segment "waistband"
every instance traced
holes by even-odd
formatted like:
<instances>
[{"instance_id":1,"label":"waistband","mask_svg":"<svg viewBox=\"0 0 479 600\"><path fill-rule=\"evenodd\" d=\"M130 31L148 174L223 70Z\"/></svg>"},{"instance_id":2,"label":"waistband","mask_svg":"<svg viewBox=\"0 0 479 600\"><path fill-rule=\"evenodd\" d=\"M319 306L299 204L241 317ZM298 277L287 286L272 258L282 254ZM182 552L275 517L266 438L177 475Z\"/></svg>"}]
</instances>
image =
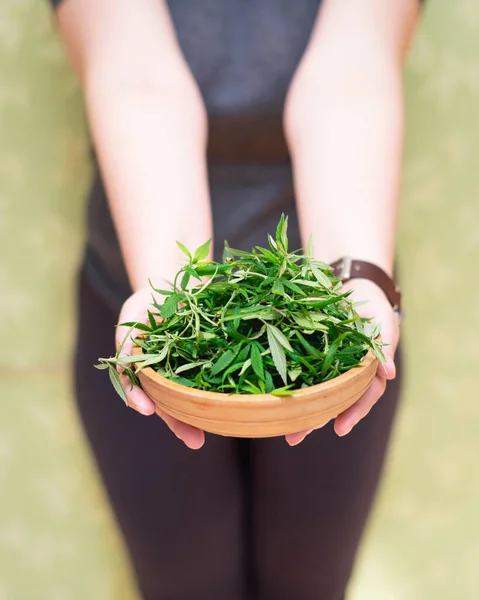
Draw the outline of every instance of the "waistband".
<instances>
[{"instance_id":1,"label":"waistband","mask_svg":"<svg viewBox=\"0 0 479 600\"><path fill-rule=\"evenodd\" d=\"M290 157L284 132L281 115L265 115L210 115L208 121L209 126L208 137L207 156L209 164L275 164L290 163Z\"/></svg>"}]
</instances>

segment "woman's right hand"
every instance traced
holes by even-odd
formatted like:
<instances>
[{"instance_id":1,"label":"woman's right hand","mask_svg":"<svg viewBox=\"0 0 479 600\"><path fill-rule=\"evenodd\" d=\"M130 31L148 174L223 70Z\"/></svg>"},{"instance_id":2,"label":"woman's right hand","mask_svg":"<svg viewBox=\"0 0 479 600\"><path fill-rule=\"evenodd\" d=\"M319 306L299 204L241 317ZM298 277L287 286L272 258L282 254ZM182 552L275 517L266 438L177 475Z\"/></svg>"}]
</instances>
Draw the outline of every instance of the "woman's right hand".
<instances>
[{"instance_id":1,"label":"woman's right hand","mask_svg":"<svg viewBox=\"0 0 479 600\"><path fill-rule=\"evenodd\" d=\"M205 441L204 431L173 418L157 407L154 403L138 385L132 387L127 376L122 374L119 367L121 383L126 395L129 406L144 415L148 416L156 413L167 425L173 433L191 449L198 449L202 447ZM119 317L119 323L130 322L147 322L147 308L151 303L151 289L149 286L141 289L128 298L123 305ZM132 339L140 332L133 330L124 343L120 355L125 356L131 355L133 344ZM128 327L116 327L116 346L119 347L128 331Z\"/></svg>"}]
</instances>

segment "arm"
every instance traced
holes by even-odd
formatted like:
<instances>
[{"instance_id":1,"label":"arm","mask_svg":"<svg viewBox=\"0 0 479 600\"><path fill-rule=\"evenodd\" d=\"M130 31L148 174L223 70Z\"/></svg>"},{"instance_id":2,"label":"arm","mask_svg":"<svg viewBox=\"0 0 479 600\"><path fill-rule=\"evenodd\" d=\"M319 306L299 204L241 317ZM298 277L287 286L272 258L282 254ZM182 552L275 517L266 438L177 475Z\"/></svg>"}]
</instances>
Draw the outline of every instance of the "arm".
<instances>
[{"instance_id":1,"label":"arm","mask_svg":"<svg viewBox=\"0 0 479 600\"><path fill-rule=\"evenodd\" d=\"M326 0L317 19L308 48L291 85L285 109L285 127L292 156L296 191L301 229L304 241L313 235L316 252L321 259L331 262L345 255L375 263L392 276L394 258L397 205L400 182L403 138L402 65L419 9L418 0L386 2L382 0L360 0L354 3L343 0ZM369 281L354 280L355 296L370 301L364 311L382 322L382 339L390 345L384 348L387 360L367 394L336 421L335 428L340 435L347 433L369 410L384 390L387 379L395 376L394 352L399 336L398 325L383 293Z\"/></svg>"},{"instance_id":2,"label":"arm","mask_svg":"<svg viewBox=\"0 0 479 600\"><path fill-rule=\"evenodd\" d=\"M147 285L149 277L154 281L173 278L181 254L172 252L178 239L194 249L211 236L211 225L206 166L206 117L200 94L179 49L165 3L155 0L67 0L59 7L58 18L64 43L83 85L90 127L127 270L133 289L137 290ZM188 226L192 221L197 227Z\"/></svg>"},{"instance_id":3,"label":"arm","mask_svg":"<svg viewBox=\"0 0 479 600\"><path fill-rule=\"evenodd\" d=\"M200 94L179 49L165 3L158 0L64 0L58 11L58 20L63 41L83 85L91 130L114 221L131 284L136 293L125 303L119 321L143 320L149 301L148 278L161 285L163 279L172 279L180 259L175 240L179 239L193 249L211 237L211 223L206 164L206 117ZM164 415L160 414L177 435L197 448L202 442L203 434ZM144 414L152 414L155 406L142 391L136 387L131 391L124 380L129 404ZM125 344L124 352L129 353L132 344ZM121 339L125 332L118 330L117 339Z\"/></svg>"}]
</instances>

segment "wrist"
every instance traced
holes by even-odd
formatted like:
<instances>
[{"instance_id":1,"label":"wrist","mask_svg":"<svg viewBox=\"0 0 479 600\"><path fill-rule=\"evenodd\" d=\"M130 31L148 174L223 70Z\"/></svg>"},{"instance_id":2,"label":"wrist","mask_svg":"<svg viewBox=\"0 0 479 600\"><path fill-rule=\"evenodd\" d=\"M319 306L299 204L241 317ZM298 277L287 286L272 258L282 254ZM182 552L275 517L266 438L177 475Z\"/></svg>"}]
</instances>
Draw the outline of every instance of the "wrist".
<instances>
[{"instance_id":1,"label":"wrist","mask_svg":"<svg viewBox=\"0 0 479 600\"><path fill-rule=\"evenodd\" d=\"M362 251L346 250L333 252L325 254L329 257L325 262L331 265L337 264L345 259L343 258L349 258L353 261L361 261L376 266L382 270L389 278L394 279L394 255L388 256L386 252ZM358 275L356 278L354 270L351 274L357 279L362 278ZM317 253L321 260L325 260L324 258L320 258L325 255Z\"/></svg>"},{"instance_id":2,"label":"wrist","mask_svg":"<svg viewBox=\"0 0 479 600\"><path fill-rule=\"evenodd\" d=\"M368 281L379 288L383 293L391 305L394 311L401 314L401 293L393 278L389 274L376 264L366 261L355 259L347 256L331 264L334 273L341 281L346 282ZM359 284L352 284L355 288ZM364 287L364 282L359 286Z\"/></svg>"},{"instance_id":3,"label":"wrist","mask_svg":"<svg viewBox=\"0 0 479 600\"><path fill-rule=\"evenodd\" d=\"M364 261L376 265L380 268L392 279L394 275L395 259L394 232L392 236L393 239L386 243L379 239L379 235L375 235L369 232L363 235L363 239L354 238L346 239L343 234L336 235L332 234L333 226L320 231L315 230L311 232L316 259L331 264L341 261L345 257L350 257L355 260ZM302 234L304 248L308 247L308 239ZM306 233L309 231L304 227Z\"/></svg>"}]
</instances>

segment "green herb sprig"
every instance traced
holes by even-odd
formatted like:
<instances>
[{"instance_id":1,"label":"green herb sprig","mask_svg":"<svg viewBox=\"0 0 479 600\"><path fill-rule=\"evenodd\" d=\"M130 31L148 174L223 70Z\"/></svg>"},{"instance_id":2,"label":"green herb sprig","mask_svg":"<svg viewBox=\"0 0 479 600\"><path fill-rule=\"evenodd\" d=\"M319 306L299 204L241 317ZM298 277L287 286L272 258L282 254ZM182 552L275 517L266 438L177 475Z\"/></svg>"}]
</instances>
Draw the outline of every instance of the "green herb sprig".
<instances>
[{"instance_id":1,"label":"green herb sprig","mask_svg":"<svg viewBox=\"0 0 479 600\"><path fill-rule=\"evenodd\" d=\"M178 241L180 248L187 258L187 262L178 272L170 290L155 289L152 284L153 296L152 310L148 310L148 323L129 322L121 325L130 327L127 338L135 328L142 333L134 340L142 349L144 354L133 356L120 356L121 347L113 358L100 358L98 368L109 369L113 385L126 402L116 369L119 364L132 383L139 384L137 373L148 366L169 379L183 385L209 391L239 394L263 394L290 395L293 391L329 380L359 365L370 348L382 361L381 343L376 340L380 330L379 326L358 315L349 296L328 265L315 259L311 240L306 253L288 251L287 218L283 215L278 225L275 238L268 236L268 248L256 247L250 252L233 249L226 242L222 263L205 260L209 252L210 240L199 247L193 255ZM159 303L157 295L165 297Z\"/></svg>"}]
</instances>

